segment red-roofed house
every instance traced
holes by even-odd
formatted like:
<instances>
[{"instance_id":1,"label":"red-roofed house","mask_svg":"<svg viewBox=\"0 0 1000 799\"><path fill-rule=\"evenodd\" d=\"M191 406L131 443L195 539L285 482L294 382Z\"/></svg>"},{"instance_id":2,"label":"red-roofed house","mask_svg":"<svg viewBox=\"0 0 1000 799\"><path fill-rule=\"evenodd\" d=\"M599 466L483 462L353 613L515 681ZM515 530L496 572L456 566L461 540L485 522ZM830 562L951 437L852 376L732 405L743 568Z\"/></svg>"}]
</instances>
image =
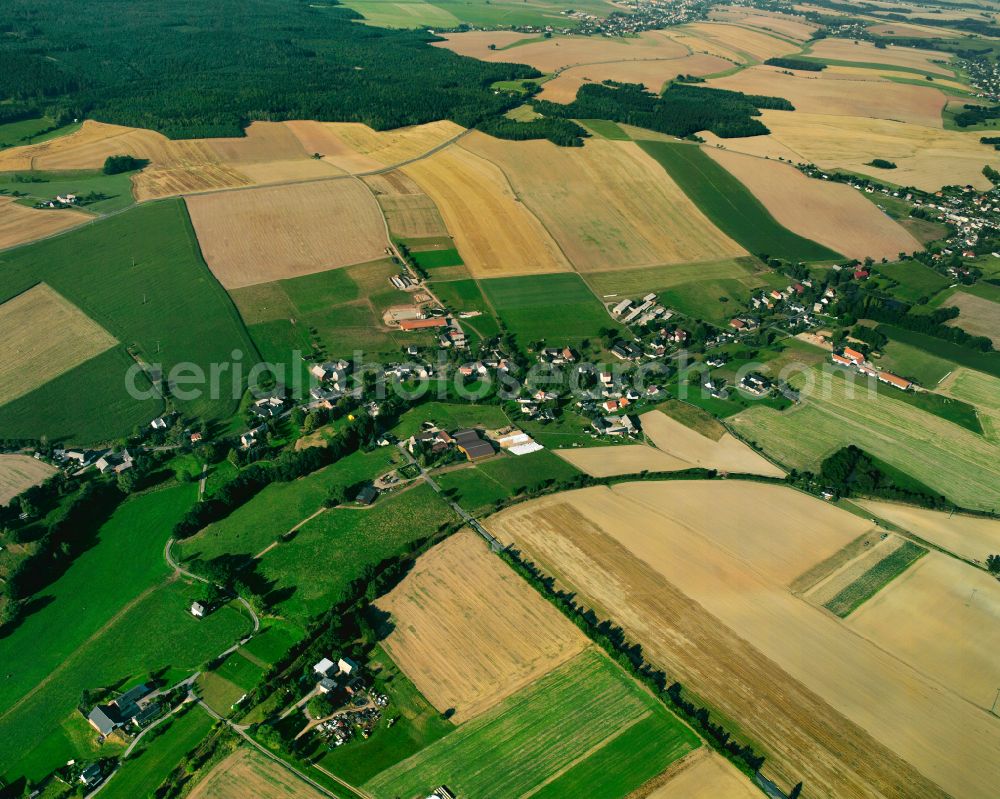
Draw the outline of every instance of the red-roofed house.
<instances>
[{"instance_id":1,"label":"red-roofed house","mask_svg":"<svg viewBox=\"0 0 1000 799\"><path fill-rule=\"evenodd\" d=\"M891 373L883 372L879 372L878 377L879 380L905 391L910 389L912 387L912 383Z\"/></svg>"},{"instance_id":2,"label":"red-roofed house","mask_svg":"<svg viewBox=\"0 0 1000 799\"><path fill-rule=\"evenodd\" d=\"M859 364L865 362L865 356L860 352L846 346L843 351L843 355L854 363Z\"/></svg>"},{"instance_id":3,"label":"red-roofed house","mask_svg":"<svg viewBox=\"0 0 1000 799\"><path fill-rule=\"evenodd\" d=\"M849 366L853 365L853 361L843 356L834 353L830 355L833 361L833 362L844 366Z\"/></svg>"},{"instance_id":4,"label":"red-roofed house","mask_svg":"<svg viewBox=\"0 0 1000 799\"><path fill-rule=\"evenodd\" d=\"M400 321L400 329L403 331L409 331L447 327L447 321L442 318L433 318L429 319L406 320Z\"/></svg>"}]
</instances>

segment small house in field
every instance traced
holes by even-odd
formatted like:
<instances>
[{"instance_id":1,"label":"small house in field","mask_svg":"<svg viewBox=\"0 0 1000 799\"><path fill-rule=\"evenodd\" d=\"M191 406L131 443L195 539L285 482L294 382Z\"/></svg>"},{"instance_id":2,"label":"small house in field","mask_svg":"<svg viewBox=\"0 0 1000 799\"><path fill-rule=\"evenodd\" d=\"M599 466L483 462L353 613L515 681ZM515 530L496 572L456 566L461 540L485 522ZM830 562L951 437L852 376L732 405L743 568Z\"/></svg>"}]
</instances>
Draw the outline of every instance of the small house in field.
<instances>
[{"instance_id":1,"label":"small house in field","mask_svg":"<svg viewBox=\"0 0 1000 799\"><path fill-rule=\"evenodd\" d=\"M103 774L99 764L95 763L89 766L82 771L79 777L79 781L85 785L89 789L96 787L103 779Z\"/></svg>"},{"instance_id":2,"label":"small house in field","mask_svg":"<svg viewBox=\"0 0 1000 799\"><path fill-rule=\"evenodd\" d=\"M204 605L199 602L195 601L190 605L189 612L196 618L203 618L206 614L206 609Z\"/></svg>"},{"instance_id":3,"label":"small house in field","mask_svg":"<svg viewBox=\"0 0 1000 799\"><path fill-rule=\"evenodd\" d=\"M464 429L456 432L453 437L458 448L470 461L474 461L489 457L496 454L492 444L480 437L480 434L475 429Z\"/></svg>"},{"instance_id":4,"label":"small house in field","mask_svg":"<svg viewBox=\"0 0 1000 799\"><path fill-rule=\"evenodd\" d=\"M340 673L350 676L350 675L354 675L360 670L360 666L350 658L345 656L340 658L338 661L338 666Z\"/></svg>"},{"instance_id":5,"label":"small house in field","mask_svg":"<svg viewBox=\"0 0 1000 799\"><path fill-rule=\"evenodd\" d=\"M372 485L365 485L358 493L355 499L358 503L368 506L373 504L379 495L378 490Z\"/></svg>"}]
</instances>

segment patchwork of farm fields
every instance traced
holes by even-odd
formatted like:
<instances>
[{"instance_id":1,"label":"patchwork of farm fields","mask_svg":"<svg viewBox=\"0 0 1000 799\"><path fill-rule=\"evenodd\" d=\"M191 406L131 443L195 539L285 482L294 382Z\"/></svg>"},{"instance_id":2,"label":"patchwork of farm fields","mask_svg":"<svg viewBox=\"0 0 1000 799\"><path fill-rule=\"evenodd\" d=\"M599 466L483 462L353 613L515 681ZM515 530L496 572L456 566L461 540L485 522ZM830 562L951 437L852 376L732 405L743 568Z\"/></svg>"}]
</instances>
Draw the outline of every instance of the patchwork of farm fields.
<instances>
[{"instance_id":1,"label":"patchwork of farm fields","mask_svg":"<svg viewBox=\"0 0 1000 799\"><path fill-rule=\"evenodd\" d=\"M414 796L447 778L448 787L460 795L510 799L526 795L553 799L583 792L597 799L623 797L664 770L671 763L699 746L698 737L661 704L638 686L604 655L590 648L484 714L464 724L444 738L375 777L362 787L377 797Z\"/></svg>"},{"instance_id":2,"label":"patchwork of farm fields","mask_svg":"<svg viewBox=\"0 0 1000 799\"><path fill-rule=\"evenodd\" d=\"M745 255L746 251L718 230L682 191L635 143L592 140L580 148L560 148L548 142L503 142L476 132L463 140L462 147L476 152L501 168L519 199L539 218L575 268L582 272L707 260Z\"/></svg>"},{"instance_id":3,"label":"patchwork of farm fields","mask_svg":"<svg viewBox=\"0 0 1000 799\"><path fill-rule=\"evenodd\" d=\"M962 557L983 564L988 554L1000 551L1000 520L950 513L939 512L906 505L870 500L859 500L858 504L877 517L901 528L936 546Z\"/></svg>"},{"instance_id":4,"label":"patchwork of farm fields","mask_svg":"<svg viewBox=\"0 0 1000 799\"><path fill-rule=\"evenodd\" d=\"M387 624L390 631L382 646L439 712L451 711L451 720L458 725L480 715L580 653L590 641L488 549L484 541L470 531L462 531L423 555L404 581L375 604L391 616Z\"/></svg>"},{"instance_id":5,"label":"patchwork of farm fields","mask_svg":"<svg viewBox=\"0 0 1000 799\"><path fill-rule=\"evenodd\" d=\"M830 249L791 232L780 225L757 198L738 180L717 164L699 147L687 144L660 142L639 142L639 146L655 159L681 187L702 211L723 231L753 254L762 254L794 260L825 260L837 258L838 254Z\"/></svg>"},{"instance_id":6,"label":"patchwork of farm fields","mask_svg":"<svg viewBox=\"0 0 1000 799\"><path fill-rule=\"evenodd\" d=\"M962 427L895 398L885 392L869 392L865 382L855 386L841 375L818 369L808 374L812 386L799 405L781 412L765 407L753 407L733 417L730 423L747 439L755 442L785 467L815 470L822 459L843 446L854 443L880 459L947 496L953 502L966 507L989 510L1000 506L1000 445Z\"/></svg>"},{"instance_id":7,"label":"patchwork of farm fields","mask_svg":"<svg viewBox=\"0 0 1000 799\"><path fill-rule=\"evenodd\" d=\"M789 787L801 780L819 795L903 797L990 796L994 779L980 767L1000 739L1000 725L951 688L848 629L850 625L794 596L787 587L797 575L863 533L867 522L787 488L747 483L685 483L634 484L570 492L520 505L489 519L488 527L505 542L511 542L598 614L623 626L629 638L641 644L647 657L707 701L767 753L764 774ZM913 616L914 647L929 636ZM887 597L908 578L905 574L872 600ZM821 520L829 532L815 540L814 529ZM906 574L919 574L919 565Z\"/></svg>"}]
</instances>

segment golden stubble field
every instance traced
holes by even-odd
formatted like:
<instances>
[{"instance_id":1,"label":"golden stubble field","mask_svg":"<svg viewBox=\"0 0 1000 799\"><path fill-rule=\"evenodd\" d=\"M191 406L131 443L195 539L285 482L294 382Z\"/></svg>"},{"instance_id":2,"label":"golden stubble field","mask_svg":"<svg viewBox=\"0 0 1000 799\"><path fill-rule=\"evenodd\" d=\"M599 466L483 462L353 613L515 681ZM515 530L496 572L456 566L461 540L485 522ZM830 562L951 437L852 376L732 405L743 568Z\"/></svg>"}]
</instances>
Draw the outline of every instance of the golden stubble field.
<instances>
[{"instance_id":1,"label":"golden stubble field","mask_svg":"<svg viewBox=\"0 0 1000 799\"><path fill-rule=\"evenodd\" d=\"M705 147L706 153L743 183L764 205L780 224L800 235L823 244L848 257L862 260L866 257L897 259L900 252L910 253L923 250L923 246L906 230L880 210L861 193L847 185L809 178L791 165L713 147Z\"/></svg>"},{"instance_id":2,"label":"golden stubble field","mask_svg":"<svg viewBox=\"0 0 1000 799\"><path fill-rule=\"evenodd\" d=\"M958 291L946 300L946 305L960 308L960 316L954 320L950 320L948 324L960 327L971 334L990 338L995 346L1000 346L1000 303L996 302L962 291Z\"/></svg>"},{"instance_id":3,"label":"golden stubble field","mask_svg":"<svg viewBox=\"0 0 1000 799\"><path fill-rule=\"evenodd\" d=\"M0 454L0 506L5 505L13 498L29 488L42 483L49 477L56 473L56 469L43 461L27 455L17 454Z\"/></svg>"},{"instance_id":4,"label":"golden stubble field","mask_svg":"<svg viewBox=\"0 0 1000 799\"><path fill-rule=\"evenodd\" d=\"M45 284L38 285L0 304L0 399L4 404L25 395L56 377L115 346L118 340L66 299Z\"/></svg>"},{"instance_id":5,"label":"golden stubble field","mask_svg":"<svg viewBox=\"0 0 1000 799\"><path fill-rule=\"evenodd\" d=\"M545 141L506 142L475 132L464 139L460 147L488 160L503 172L518 199L540 220L570 261L580 272L711 260L746 255L746 251L715 227L660 167L634 143L591 139L581 148L562 148Z\"/></svg>"},{"instance_id":6,"label":"golden stubble field","mask_svg":"<svg viewBox=\"0 0 1000 799\"><path fill-rule=\"evenodd\" d=\"M490 161L464 148L452 146L402 168L435 203L466 264L473 276L483 278L569 271L573 268L553 238L529 209L519 199L502 171Z\"/></svg>"},{"instance_id":7,"label":"golden stubble field","mask_svg":"<svg viewBox=\"0 0 1000 799\"><path fill-rule=\"evenodd\" d=\"M789 38L805 42L812 37L818 26L800 17L748 7L724 7L713 8L709 15L709 20L748 26Z\"/></svg>"},{"instance_id":8,"label":"golden stubble field","mask_svg":"<svg viewBox=\"0 0 1000 799\"><path fill-rule=\"evenodd\" d=\"M390 615L391 632L382 642L395 662L439 711L454 710L452 719L456 724L474 718L580 653L590 641L488 549L486 543L470 530L461 531L422 556L403 582L375 604Z\"/></svg>"},{"instance_id":9,"label":"golden stubble field","mask_svg":"<svg viewBox=\"0 0 1000 799\"><path fill-rule=\"evenodd\" d=\"M284 767L272 762L256 751L244 746L231 754L209 770L188 794L191 799L244 799L249 796L258 799L321 799L324 795L293 775Z\"/></svg>"},{"instance_id":10,"label":"golden stubble field","mask_svg":"<svg viewBox=\"0 0 1000 799\"><path fill-rule=\"evenodd\" d=\"M724 758L706 747L702 747L672 766L667 781L648 795L647 799L760 799L761 793L749 780Z\"/></svg>"},{"instance_id":11,"label":"golden stubble field","mask_svg":"<svg viewBox=\"0 0 1000 799\"><path fill-rule=\"evenodd\" d=\"M1000 553L1000 520L959 514L953 514L884 501L863 500L855 502L875 516L912 533L930 543L969 560L984 563L988 555Z\"/></svg>"},{"instance_id":12,"label":"golden stubble field","mask_svg":"<svg viewBox=\"0 0 1000 799\"><path fill-rule=\"evenodd\" d=\"M372 175L362 179L375 196L385 216L392 234L404 238L443 237L449 235L444 222L432 199L425 194L415 182L400 171L393 171L382 174Z\"/></svg>"},{"instance_id":13,"label":"golden stubble field","mask_svg":"<svg viewBox=\"0 0 1000 799\"><path fill-rule=\"evenodd\" d=\"M757 153L777 156L792 152L796 162L814 163L822 169L842 168L901 185L911 185L933 192L944 185L967 184L986 190L992 185L982 174L983 164L1000 165L1000 158L992 147L979 143L980 133L951 131L883 119L765 110L760 119L771 131L771 136L724 140L728 150L743 151L745 141ZM883 158L898 164L896 169L886 170L867 166L874 158ZM773 151L768 148L767 141L775 141L779 145Z\"/></svg>"},{"instance_id":14,"label":"golden stubble field","mask_svg":"<svg viewBox=\"0 0 1000 799\"><path fill-rule=\"evenodd\" d=\"M225 288L231 289L309 274L377 259L383 256L387 242L381 212L370 191L355 178L274 187L265 187L190 196L185 200L207 264Z\"/></svg>"},{"instance_id":15,"label":"golden stubble field","mask_svg":"<svg viewBox=\"0 0 1000 799\"><path fill-rule=\"evenodd\" d=\"M12 197L0 197L0 250L36 240L70 229L93 219L89 214L74 210L38 209L27 207L16 203Z\"/></svg>"},{"instance_id":16,"label":"golden stubble field","mask_svg":"<svg viewBox=\"0 0 1000 799\"><path fill-rule=\"evenodd\" d=\"M757 61L793 53L800 49L800 45L771 35L766 32L736 25L717 22L698 22L683 26L681 30L688 32L700 39L724 48L745 61L747 55Z\"/></svg>"},{"instance_id":17,"label":"golden stubble field","mask_svg":"<svg viewBox=\"0 0 1000 799\"><path fill-rule=\"evenodd\" d=\"M813 44L809 56L837 61L847 61L866 64L877 64L889 66L900 66L946 76L953 76L953 71L939 61L947 62L951 57L949 53L891 45L885 48L877 48L870 42L839 38L825 38Z\"/></svg>"},{"instance_id":18,"label":"golden stubble field","mask_svg":"<svg viewBox=\"0 0 1000 799\"><path fill-rule=\"evenodd\" d=\"M781 68L760 65L743 70L735 74L711 80L709 86L752 94L782 97L790 101L797 111L815 114L877 118L893 120L931 127L942 128L942 112L948 98L930 83L926 87L891 82L886 80L861 79L853 80L845 75L827 75L825 71L817 73L797 72L790 74Z\"/></svg>"},{"instance_id":19,"label":"golden stubble field","mask_svg":"<svg viewBox=\"0 0 1000 799\"><path fill-rule=\"evenodd\" d=\"M952 689L851 630L844 622L792 595L787 585L813 564L827 558L865 532L867 522L786 488L758 484L714 481L709 483L639 483L571 492L520 505L491 518L486 525L504 542L513 542L602 615L619 622L657 664L738 724L769 756L763 771L788 787L802 779L817 797L990 797L1000 773L994 754L1000 744L1000 722L972 705ZM919 635L919 618L913 618L914 635Z\"/></svg>"}]
</instances>

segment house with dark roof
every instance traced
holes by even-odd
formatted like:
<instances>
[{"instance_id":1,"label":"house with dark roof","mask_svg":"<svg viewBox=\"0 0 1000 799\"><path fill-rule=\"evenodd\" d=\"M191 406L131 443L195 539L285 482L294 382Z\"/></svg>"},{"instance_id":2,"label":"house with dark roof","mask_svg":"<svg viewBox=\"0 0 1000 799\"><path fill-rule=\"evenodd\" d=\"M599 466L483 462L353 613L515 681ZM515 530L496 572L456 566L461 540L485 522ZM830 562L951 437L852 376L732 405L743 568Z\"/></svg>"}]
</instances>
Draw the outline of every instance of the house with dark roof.
<instances>
[{"instance_id":1,"label":"house with dark roof","mask_svg":"<svg viewBox=\"0 0 1000 799\"><path fill-rule=\"evenodd\" d=\"M372 485L368 484L363 487L356 496L356 501L364 505L372 505L379 495L378 490Z\"/></svg>"},{"instance_id":2,"label":"house with dark roof","mask_svg":"<svg viewBox=\"0 0 1000 799\"><path fill-rule=\"evenodd\" d=\"M156 707L151 702L145 701L154 690L146 684L139 684L121 695L110 703L94 707L86 719L101 735L105 736L134 720L141 725L140 718L148 718L145 713L150 707Z\"/></svg>"},{"instance_id":3,"label":"house with dark roof","mask_svg":"<svg viewBox=\"0 0 1000 799\"><path fill-rule=\"evenodd\" d=\"M481 437L478 431L470 428L457 431L453 436L455 442L459 450L471 461L479 460L494 455L495 451L492 444Z\"/></svg>"}]
</instances>

